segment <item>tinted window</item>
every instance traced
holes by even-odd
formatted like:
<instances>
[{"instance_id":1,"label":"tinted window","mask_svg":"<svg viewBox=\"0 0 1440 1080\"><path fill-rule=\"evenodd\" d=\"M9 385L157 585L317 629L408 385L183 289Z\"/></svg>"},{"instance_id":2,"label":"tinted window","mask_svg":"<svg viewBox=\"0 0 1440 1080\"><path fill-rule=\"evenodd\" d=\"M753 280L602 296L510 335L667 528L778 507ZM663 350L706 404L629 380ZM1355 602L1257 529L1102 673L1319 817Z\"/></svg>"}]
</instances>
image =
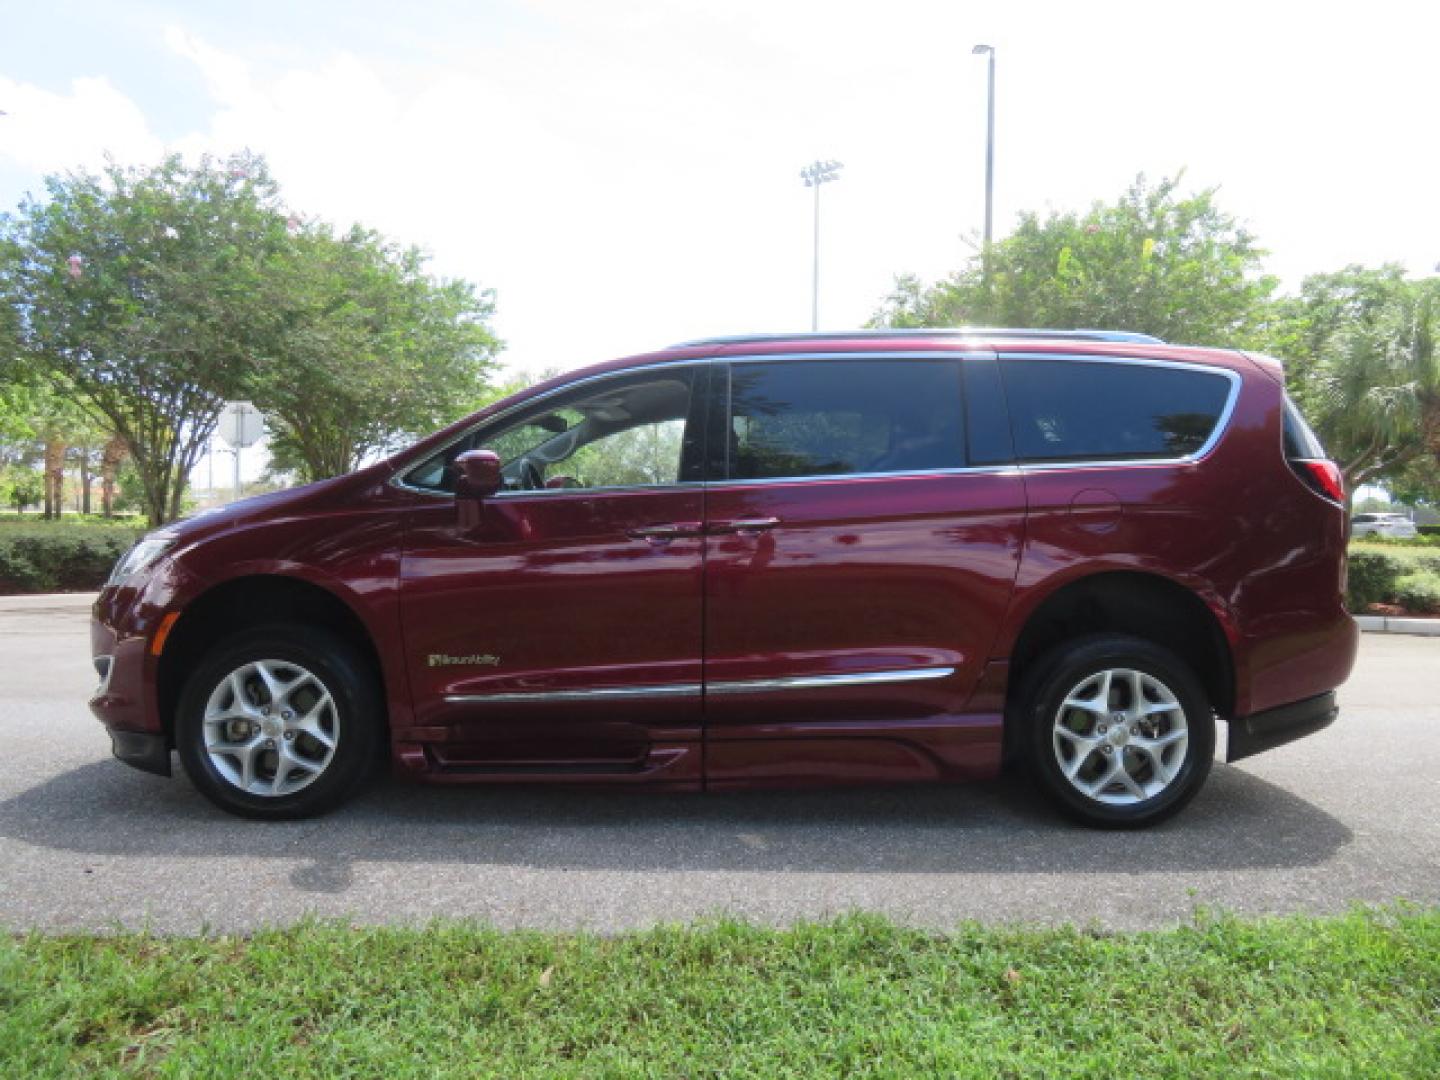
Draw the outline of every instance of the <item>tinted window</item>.
<instances>
[{"instance_id":1,"label":"tinted window","mask_svg":"<svg viewBox=\"0 0 1440 1080\"><path fill-rule=\"evenodd\" d=\"M1230 381L1222 375L1135 363L1110 363L1014 359L1001 361L1018 457L1024 461L1113 460L1181 457L1199 451L1216 427L1230 392Z\"/></svg>"},{"instance_id":2,"label":"tinted window","mask_svg":"<svg viewBox=\"0 0 1440 1080\"><path fill-rule=\"evenodd\" d=\"M1284 403L1284 422L1283 426L1285 454L1288 459L1323 459L1326 455L1319 441L1291 399L1286 395Z\"/></svg>"},{"instance_id":3,"label":"tinted window","mask_svg":"<svg viewBox=\"0 0 1440 1080\"><path fill-rule=\"evenodd\" d=\"M728 476L733 479L750 479L930 470L964 465L960 376L957 362L895 359L886 361L792 361L732 365Z\"/></svg>"},{"instance_id":4,"label":"tinted window","mask_svg":"<svg viewBox=\"0 0 1440 1080\"><path fill-rule=\"evenodd\" d=\"M968 450L967 462L973 466L1008 464L1014 462L1014 452L1007 408L997 362L991 357L970 357L963 362Z\"/></svg>"},{"instance_id":5,"label":"tinted window","mask_svg":"<svg viewBox=\"0 0 1440 1080\"><path fill-rule=\"evenodd\" d=\"M509 419L493 422L466 436L410 471L405 478L410 485L448 493L455 489L454 457L469 449L491 449L500 456L505 491L554 490L667 485L682 481L687 458L699 458L695 447L688 441L692 372L676 371L660 375L619 377L590 383L568 394L560 394Z\"/></svg>"}]
</instances>

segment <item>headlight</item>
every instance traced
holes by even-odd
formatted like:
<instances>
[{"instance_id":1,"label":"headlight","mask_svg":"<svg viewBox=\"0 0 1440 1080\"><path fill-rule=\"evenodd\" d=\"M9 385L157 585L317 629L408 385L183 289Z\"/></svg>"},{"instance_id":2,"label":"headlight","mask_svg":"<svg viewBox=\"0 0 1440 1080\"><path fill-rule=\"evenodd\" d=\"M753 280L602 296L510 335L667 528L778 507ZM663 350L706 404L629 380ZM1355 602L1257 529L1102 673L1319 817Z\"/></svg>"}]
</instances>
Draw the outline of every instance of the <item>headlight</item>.
<instances>
[{"instance_id":1,"label":"headlight","mask_svg":"<svg viewBox=\"0 0 1440 1080\"><path fill-rule=\"evenodd\" d=\"M115 585L150 568L164 556L176 543L176 537L172 534L164 532L155 532L142 537L117 563L107 581L107 585Z\"/></svg>"}]
</instances>

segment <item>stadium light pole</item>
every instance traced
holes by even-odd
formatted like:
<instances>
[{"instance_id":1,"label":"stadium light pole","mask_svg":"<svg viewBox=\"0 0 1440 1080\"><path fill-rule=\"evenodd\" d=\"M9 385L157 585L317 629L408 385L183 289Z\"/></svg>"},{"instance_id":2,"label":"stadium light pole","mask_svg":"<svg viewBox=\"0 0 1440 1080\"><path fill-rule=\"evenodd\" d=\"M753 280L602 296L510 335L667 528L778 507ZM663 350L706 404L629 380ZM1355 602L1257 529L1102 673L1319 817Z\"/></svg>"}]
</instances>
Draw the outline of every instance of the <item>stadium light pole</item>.
<instances>
[{"instance_id":1,"label":"stadium light pole","mask_svg":"<svg viewBox=\"0 0 1440 1080\"><path fill-rule=\"evenodd\" d=\"M812 297L812 331L818 330L819 248L820 234L820 189L823 184L836 180L844 164L833 160L817 160L803 169L800 174L806 186L814 189L814 231Z\"/></svg>"},{"instance_id":2,"label":"stadium light pole","mask_svg":"<svg viewBox=\"0 0 1440 1080\"><path fill-rule=\"evenodd\" d=\"M987 260L992 241L993 215L994 140L995 122L995 50L993 46L978 43L972 50L972 55L988 55L987 133L985 187L985 217L983 239L984 252Z\"/></svg>"}]
</instances>

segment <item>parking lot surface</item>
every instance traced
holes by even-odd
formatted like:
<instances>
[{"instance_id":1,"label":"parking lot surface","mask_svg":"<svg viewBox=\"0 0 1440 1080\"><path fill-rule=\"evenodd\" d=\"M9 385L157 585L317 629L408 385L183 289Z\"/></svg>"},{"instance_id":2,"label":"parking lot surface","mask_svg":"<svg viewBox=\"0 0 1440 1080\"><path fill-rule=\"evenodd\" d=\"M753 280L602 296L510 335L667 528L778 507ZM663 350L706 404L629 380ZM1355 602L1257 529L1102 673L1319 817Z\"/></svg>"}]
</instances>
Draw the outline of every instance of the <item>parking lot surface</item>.
<instances>
[{"instance_id":1,"label":"parking lot surface","mask_svg":"<svg viewBox=\"0 0 1440 1080\"><path fill-rule=\"evenodd\" d=\"M240 821L211 808L179 773L171 781L137 772L110 759L107 737L85 707L94 679L88 656L88 597L0 599L0 747L0 923L15 929L147 927L163 932L236 931L318 915L377 922L472 916L498 925L616 930L721 913L777 924L867 908L919 926L948 927L963 919L1143 928L1186 922L1199 905L1249 913L1334 912L1357 902L1440 902L1440 639L1365 634L1357 672L1341 693L1342 718L1323 733L1232 767L1217 762L1206 789L1181 816L1145 833L1093 832L1059 820L1016 778L965 786L693 795L414 786L388 779L328 818L276 825Z\"/></svg>"}]
</instances>

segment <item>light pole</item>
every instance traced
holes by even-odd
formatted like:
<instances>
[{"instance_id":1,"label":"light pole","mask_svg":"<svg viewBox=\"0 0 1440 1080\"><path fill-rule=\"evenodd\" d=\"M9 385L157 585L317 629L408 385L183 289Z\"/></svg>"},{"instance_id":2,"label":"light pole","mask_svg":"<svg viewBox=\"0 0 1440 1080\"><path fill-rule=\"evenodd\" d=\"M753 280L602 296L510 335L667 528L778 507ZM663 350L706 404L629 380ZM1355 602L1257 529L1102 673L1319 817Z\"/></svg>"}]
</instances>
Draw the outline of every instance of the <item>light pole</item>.
<instances>
[{"instance_id":1,"label":"light pole","mask_svg":"<svg viewBox=\"0 0 1440 1080\"><path fill-rule=\"evenodd\" d=\"M812 303L812 331L818 330L819 250L820 228L820 188L823 184L837 179L839 170L843 168L843 164L833 160L817 160L802 170L800 175L806 186L814 188L814 237Z\"/></svg>"},{"instance_id":2,"label":"light pole","mask_svg":"<svg viewBox=\"0 0 1440 1080\"><path fill-rule=\"evenodd\" d=\"M988 270L988 254L992 242L993 212L994 141L995 119L995 50L993 46L978 43L972 50L972 55L988 55L988 87L987 120L985 215L983 246Z\"/></svg>"}]
</instances>

